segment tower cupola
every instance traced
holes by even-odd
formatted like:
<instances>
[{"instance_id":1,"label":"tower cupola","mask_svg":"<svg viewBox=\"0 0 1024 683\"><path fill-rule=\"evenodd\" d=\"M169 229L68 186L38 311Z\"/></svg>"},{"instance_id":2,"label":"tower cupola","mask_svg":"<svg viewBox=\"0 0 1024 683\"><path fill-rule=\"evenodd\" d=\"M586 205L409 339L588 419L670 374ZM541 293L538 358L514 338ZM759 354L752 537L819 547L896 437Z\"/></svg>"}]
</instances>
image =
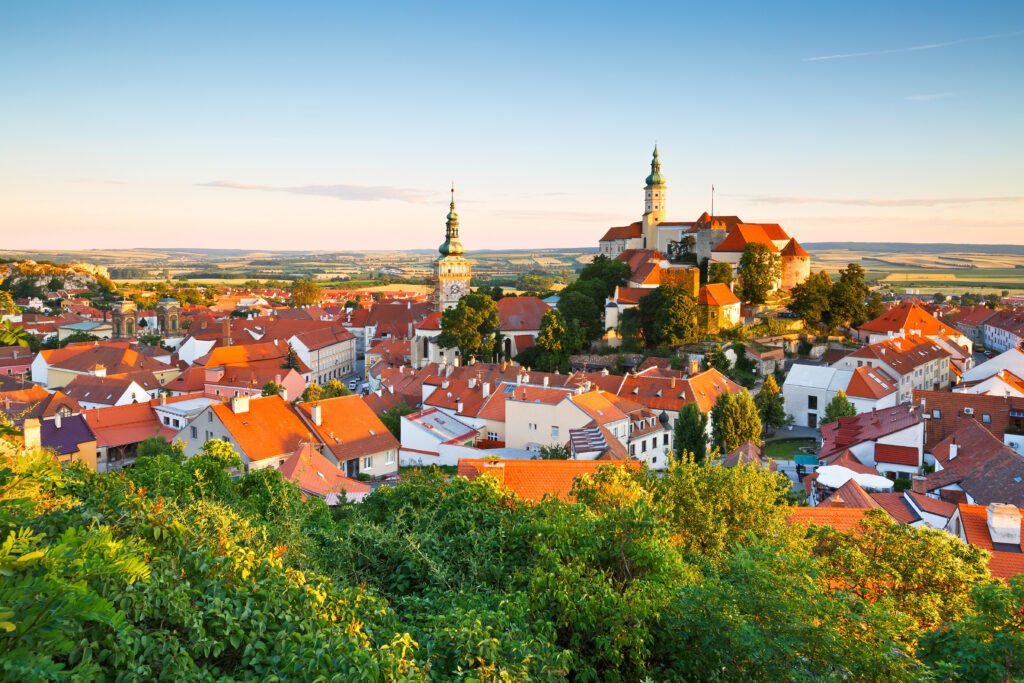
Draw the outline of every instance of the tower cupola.
<instances>
[{"instance_id":1,"label":"tower cupola","mask_svg":"<svg viewBox=\"0 0 1024 683\"><path fill-rule=\"evenodd\" d=\"M645 195L645 208L644 215L646 224L656 224L664 221L666 204L666 182L660 171L661 167L657 146L655 146L651 163L651 173L646 178L644 191ZM656 244L658 240L654 240L648 244Z\"/></svg>"},{"instance_id":2,"label":"tower cupola","mask_svg":"<svg viewBox=\"0 0 1024 683\"><path fill-rule=\"evenodd\" d=\"M445 256L457 256L463 254L465 250L459 239L458 228L458 216L455 210L454 191L454 186L451 191L452 195L450 206L450 210L446 217L446 240L439 248L439 252Z\"/></svg>"}]
</instances>

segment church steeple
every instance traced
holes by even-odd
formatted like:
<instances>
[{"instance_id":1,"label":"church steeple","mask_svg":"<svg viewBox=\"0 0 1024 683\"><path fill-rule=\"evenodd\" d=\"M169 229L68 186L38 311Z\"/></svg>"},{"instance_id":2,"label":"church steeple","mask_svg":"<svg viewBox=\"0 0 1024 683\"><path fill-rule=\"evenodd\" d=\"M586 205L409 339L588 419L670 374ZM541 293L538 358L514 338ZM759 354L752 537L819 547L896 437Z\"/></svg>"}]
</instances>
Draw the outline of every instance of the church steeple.
<instances>
[{"instance_id":1,"label":"church steeple","mask_svg":"<svg viewBox=\"0 0 1024 683\"><path fill-rule=\"evenodd\" d=\"M660 171L661 165L657 146L655 146L651 163L651 173L647 177L645 183L645 207L644 216L649 218L649 223L659 223L664 220L665 214L666 182Z\"/></svg>"},{"instance_id":2,"label":"church steeple","mask_svg":"<svg viewBox=\"0 0 1024 683\"><path fill-rule=\"evenodd\" d=\"M439 248L439 252L445 256L455 256L463 254L465 250L459 239L458 222L458 216L455 210L454 189L454 183L451 190L451 195L450 210L446 217L446 240Z\"/></svg>"}]
</instances>

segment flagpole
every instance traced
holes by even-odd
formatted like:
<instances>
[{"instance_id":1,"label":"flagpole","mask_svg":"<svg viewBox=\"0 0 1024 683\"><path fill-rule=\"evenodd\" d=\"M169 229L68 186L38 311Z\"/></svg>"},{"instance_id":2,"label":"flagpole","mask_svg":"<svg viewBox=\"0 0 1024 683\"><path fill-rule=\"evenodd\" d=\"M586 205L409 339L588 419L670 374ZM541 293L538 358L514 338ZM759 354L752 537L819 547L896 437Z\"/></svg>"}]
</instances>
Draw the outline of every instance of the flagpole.
<instances>
[{"instance_id":1,"label":"flagpole","mask_svg":"<svg viewBox=\"0 0 1024 683\"><path fill-rule=\"evenodd\" d=\"M712 183L711 190L711 215L712 221L713 223L714 209L714 195L715 189L713 184Z\"/></svg>"}]
</instances>

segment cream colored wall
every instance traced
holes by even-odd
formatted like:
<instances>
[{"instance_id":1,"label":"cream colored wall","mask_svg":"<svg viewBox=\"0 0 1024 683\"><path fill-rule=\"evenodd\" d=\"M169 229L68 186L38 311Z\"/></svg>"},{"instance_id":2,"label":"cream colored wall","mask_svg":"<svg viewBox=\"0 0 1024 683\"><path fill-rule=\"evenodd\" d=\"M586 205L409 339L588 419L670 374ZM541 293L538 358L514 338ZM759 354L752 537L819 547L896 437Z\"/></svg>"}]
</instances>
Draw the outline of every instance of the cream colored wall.
<instances>
[{"instance_id":1,"label":"cream colored wall","mask_svg":"<svg viewBox=\"0 0 1024 683\"><path fill-rule=\"evenodd\" d=\"M591 421L590 417L567 398L556 405L507 400L506 405L505 441L508 448L526 449L528 444L536 444L542 446L567 443L569 436L569 430L581 427ZM556 424L559 428L558 437L552 436L551 430Z\"/></svg>"},{"instance_id":2,"label":"cream colored wall","mask_svg":"<svg viewBox=\"0 0 1024 683\"><path fill-rule=\"evenodd\" d=\"M66 386L76 377L81 374L56 368L51 366L48 371L47 376L47 388L62 388Z\"/></svg>"}]
</instances>

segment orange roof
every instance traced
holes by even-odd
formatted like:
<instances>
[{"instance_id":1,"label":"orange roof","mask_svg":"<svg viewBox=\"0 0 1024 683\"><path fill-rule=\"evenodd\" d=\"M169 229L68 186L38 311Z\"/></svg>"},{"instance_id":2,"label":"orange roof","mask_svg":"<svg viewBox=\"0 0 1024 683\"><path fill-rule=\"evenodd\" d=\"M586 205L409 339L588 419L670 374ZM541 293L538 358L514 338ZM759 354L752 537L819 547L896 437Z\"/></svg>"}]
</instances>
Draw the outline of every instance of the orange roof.
<instances>
[{"instance_id":1,"label":"orange roof","mask_svg":"<svg viewBox=\"0 0 1024 683\"><path fill-rule=\"evenodd\" d=\"M146 402L84 410L83 415L96 437L98 447L111 447L139 443L160 433L164 428L152 408L161 404L161 399L154 399ZM168 404L195 399L204 396L200 393L165 398L164 403Z\"/></svg>"},{"instance_id":2,"label":"orange roof","mask_svg":"<svg viewBox=\"0 0 1024 683\"><path fill-rule=\"evenodd\" d=\"M361 397L357 395L350 395L318 401L314 403L301 403L295 406L308 425L315 429L320 439L329 449L339 462L399 448L400 444ZM314 425L312 418L312 408L315 404L321 407L321 425Z\"/></svg>"},{"instance_id":3,"label":"orange roof","mask_svg":"<svg viewBox=\"0 0 1024 683\"><path fill-rule=\"evenodd\" d=\"M698 304L716 307L739 304L740 300L735 295L728 286L722 283L712 283L702 286L698 296Z\"/></svg>"},{"instance_id":4,"label":"orange roof","mask_svg":"<svg viewBox=\"0 0 1024 683\"><path fill-rule=\"evenodd\" d=\"M599 241L610 241L620 239L638 238L642 236L642 230L640 221L627 226L615 227L610 228Z\"/></svg>"},{"instance_id":5,"label":"orange roof","mask_svg":"<svg viewBox=\"0 0 1024 683\"><path fill-rule=\"evenodd\" d=\"M655 290L651 288L640 288L617 286L615 292L614 297L616 302L622 304L638 304L641 298L650 294Z\"/></svg>"},{"instance_id":6,"label":"orange roof","mask_svg":"<svg viewBox=\"0 0 1024 683\"><path fill-rule=\"evenodd\" d=\"M848 532L856 529L864 514L871 508L852 508L820 507L804 507L794 508L792 512L787 518L787 522L809 525L829 526L840 532Z\"/></svg>"},{"instance_id":7,"label":"orange roof","mask_svg":"<svg viewBox=\"0 0 1024 683\"><path fill-rule=\"evenodd\" d=\"M303 423L280 396L248 398L248 412L236 414L232 410L230 404L214 404L211 408L238 444L246 457L253 461L257 461L293 453L305 442L315 440L315 436Z\"/></svg>"},{"instance_id":8,"label":"orange roof","mask_svg":"<svg viewBox=\"0 0 1024 683\"><path fill-rule=\"evenodd\" d=\"M896 381L880 368L861 367L854 370L845 393L851 396L878 399L896 391L898 386Z\"/></svg>"},{"instance_id":9,"label":"orange roof","mask_svg":"<svg viewBox=\"0 0 1024 683\"><path fill-rule=\"evenodd\" d=\"M333 493L368 493L371 488L368 484L345 477L342 471L316 450L313 444L305 444L282 463L279 469L283 478L296 484L304 492L324 498Z\"/></svg>"},{"instance_id":10,"label":"orange roof","mask_svg":"<svg viewBox=\"0 0 1024 683\"><path fill-rule=\"evenodd\" d=\"M876 318L861 325L858 330L866 332L881 334L903 330L908 332L914 330L918 334L927 337L942 336L963 336L960 332L943 323L914 301L904 301Z\"/></svg>"},{"instance_id":11,"label":"orange roof","mask_svg":"<svg viewBox=\"0 0 1024 683\"><path fill-rule=\"evenodd\" d=\"M781 252L781 256L810 257L809 253L801 247L795 238L792 238L783 248Z\"/></svg>"},{"instance_id":12,"label":"orange roof","mask_svg":"<svg viewBox=\"0 0 1024 683\"><path fill-rule=\"evenodd\" d=\"M961 503L957 506L960 512L964 533L968 543L987 550L992 554L989 563L990 574L994 577L1006 579L1018 574L1024 574L1024 545L1014 550L995 550L988 527L987 506ZM1024 519L1022 519L1022 537L1024 537Z\"/></svg>"},{"instance_id":13,"label":"orange roof","mask_svg":"<svg viewBox=\"0 0 1024 683\"><path fill-rule=\"evenodd\" d=\"M844 484L821 503L818 507L870 508L881 507L852 477L848 482Z\"/></svg>"},{"instance_id":14,"label":"orange roof","mask_svg":"<svg viewBox=\"0 0 1024 683\"><path fill-rule=\"evenodd\" d=\"M642 464L638 461L539 460L498 460L494 462L484 459L460 459L458 465L458 474L471 480L483 474L497 478L522 500L539 501L548 495L565 500L570 498L570 494L575 478L581 475L591 475L597 472L600 467L617 466L639 469Z\"/></svg>"},{"instance_id":15,"label":"orange roof","mask_svg":"<svg viewBox=\"0 0 1024 683\"><path fill-rule=\"evenodd\" d=\"M893 519L899 523L904 524L910 524L921 519L916 513L905 501L905 492L882 492L869 494L873 501L886 510Z\"/></svg>"},{"instance_id":16,"label":"orange roof","mask_svg":"<svg viewBox=\"0 0 1024 683\"><path fill-rule=\"evenodd\" d=\"M721 243L711 251L716 252L742 252L749 243L762 243L772 252L779 252L778 248L773 244L773 239L784 239L788 238L778 225L772 224L735 224L729 231ZM775 237L771 235L780 234L782 235Z\"/></svg>"},{"instance_id":17,"label":"orange roof","mask_svg":"<svg viewBox=\"0 0 1024 683\"><path fill-rule=\"evenodd\" d=\"M573 402L596 421L599 426L627 419L626 414L615 405L615 396L602 391L598 390L572 396Z\"/></svg>"},{"instance_id":18,"label":"orange roof","mask_svg":"<svg viewBox=\"0 0 1024 683\"><path fill-rule=\"evenodd\" d=\"M497 313L502 331L509 332L520 330L540 330L541 320L544 314L552 308L548 304L536 297L504 297L497 302Z\"/></svg>"}]
</instances>

